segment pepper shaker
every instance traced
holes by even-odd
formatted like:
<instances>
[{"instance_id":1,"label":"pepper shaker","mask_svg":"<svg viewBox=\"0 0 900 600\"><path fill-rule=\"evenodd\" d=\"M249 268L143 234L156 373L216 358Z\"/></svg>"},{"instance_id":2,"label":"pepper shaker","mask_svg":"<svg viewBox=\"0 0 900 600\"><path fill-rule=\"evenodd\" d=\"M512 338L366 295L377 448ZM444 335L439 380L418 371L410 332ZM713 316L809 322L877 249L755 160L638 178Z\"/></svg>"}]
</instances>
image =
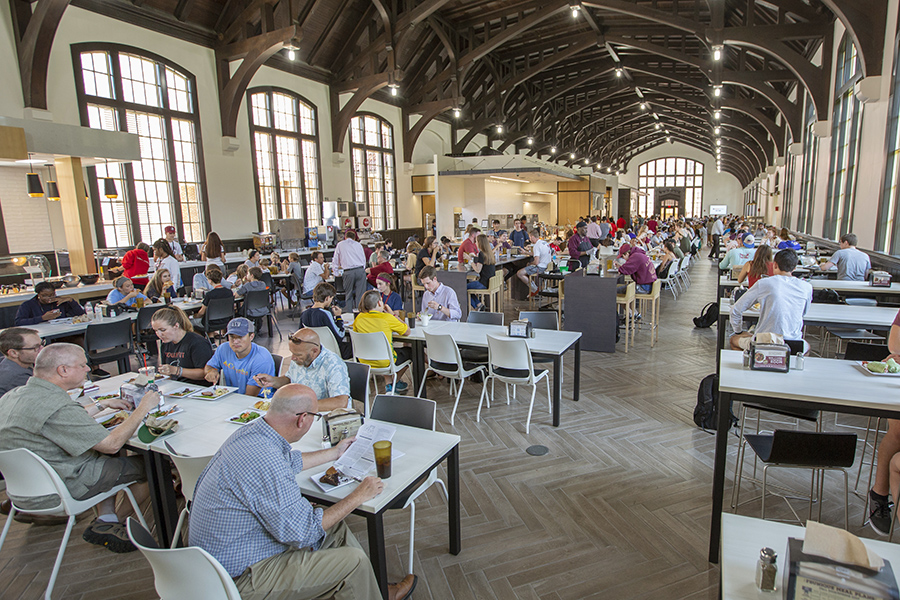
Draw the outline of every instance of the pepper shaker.
<instances>
[{"instance_id":1,"label":"pepper shaker","mask_svg":"<svg viewBox=\"0 0 900 600\"><path fill-rule=\"evenodd\" d=\"M766 547L761 549L756 571L756 584L758 589L767 592L772 592L776 591L777 566L776 562L777 556L776 552L770 548Z\"/></svg>"}]
</instances>

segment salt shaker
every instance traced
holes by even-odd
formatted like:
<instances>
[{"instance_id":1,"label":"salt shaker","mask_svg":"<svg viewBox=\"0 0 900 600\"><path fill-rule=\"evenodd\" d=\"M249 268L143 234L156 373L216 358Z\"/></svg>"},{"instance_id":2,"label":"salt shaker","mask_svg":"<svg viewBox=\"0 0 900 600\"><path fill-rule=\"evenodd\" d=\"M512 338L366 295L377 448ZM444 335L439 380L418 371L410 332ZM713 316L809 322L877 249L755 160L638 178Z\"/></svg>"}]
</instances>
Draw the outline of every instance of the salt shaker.
<instances>
[{"instance_id":1,"label":"salt shaker","mask_svg":"<svg viewBox=\"0 0 900 600\"><path fill-rule=\"evenodd\" d=\"M804 370L805 353L801 352L796 355L795 360L795 364L794 366L795 370L800 371Z\"/></svg>"},{"instance_id":2,"label":"salt shaker","mask_svg":"<svg viewBox=\"0 0 900 600\"><path fill-rule=\"evenodd\" d=\"M770 548L766 547L761 549L756 571L756 585L759 590L767 592L773 592L776 590L777 566L776 562L777 556L775 551Z\"/></svg>"},{"instance_id":3,"label":"salt shaker","mask_svg":"<svg viewBox=\"0 0 900 600\"><path fill-rule=\"evenodd\" d=\"M743 368L748 369L750 368L750 353L749 349L747 349L743 351Z\"/></svg>"}]
</instances>

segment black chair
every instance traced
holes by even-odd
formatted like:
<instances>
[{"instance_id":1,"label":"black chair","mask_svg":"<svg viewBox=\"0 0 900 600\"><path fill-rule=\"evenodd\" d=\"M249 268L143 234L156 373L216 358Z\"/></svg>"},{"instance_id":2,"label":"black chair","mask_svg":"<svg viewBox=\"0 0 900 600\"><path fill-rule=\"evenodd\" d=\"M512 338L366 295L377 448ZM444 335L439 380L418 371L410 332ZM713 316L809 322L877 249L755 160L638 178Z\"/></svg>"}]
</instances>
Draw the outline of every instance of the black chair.
<instances>
[{"instance_id":1,"label":"black chair","mask_svg":"<svg viewBox=\"0 0 900 600\"><path fill-rule=\"evenodd\" d=\"M88 359L88 363L93 369L110 362L116 362L120 373L126 373L131 370L130 357L134 352L134 346L132 334L132 322L130 318L120 318L116 320L89 323L85 331L85 347Z\"/></svg>"},{"instance_id":2,"label":"black chair","mask_svg":"<svg viewBox=\"0 0 900 600\"><path fill-rule=\"evenodd\" d=\"M347 366L350 388L350 395L352 399L362 403L366 414L369 412L368 408L369 386L369 365L353 361L347 360L344 361Z\"/></svg>"},{"instance_id":3,"label":"black chair","mask_svg":"<svg viewBox=\"0 0 900 600\"><path fill-rule=\"evenodd\" d=\"M344 289L343 280L343 275L339 276L334 276L334 285L336 293L335 302L340 302L342 306L346 298L346 293ZM352 309L357 307L349 307L348 312L352 312Z\"/></svg>"},{"instance_id":4,"label":"black chair","mask_svg":"<svg viewBox=\"0 0 900 600\"><path fill-rule=\"evenodd\" d=\"M504 326L504 313L497 313L474 311L469 311L467 319L467 323L473 323Z\"/></svg>"},{"instance_id":5,"label":"black chair","mask_svg":"<svg viewBox=\"0 0 900 600\"><path fill-rule=\"evenodd\" d=\"M271 303L274 305L276 299L276 295L277 291L275 283L271 273L267 268L263 268L262 275L262 280L265 284L268 290L270 298ZM270 335L271 338L271 332Z\"/></svg>"},{"instance_id":6,"label":"black chair","mask_svg":"<svg viewBox=\"0 0 900 600\"><path fill-rule=\"evenodd\" d=\"M210 298L207 309L202 318L202 327L206 335L212 340L213 333L224 331L227 327L228 322L235 317L235 304L233 298ZM222 324L215 326L211 325L212 322L218 322Z\"/></svg>"},{"instance_id":7,"label":"black chair","mask_svg":"<svg viewBox=\"0 0 900 600\"><path fill-rule=\"evenodd\" d=\"M273 321L279 334L279 338L282 339L282 334L273 313L268 290L254 290L246 293L243 298L242 316L253 320L257 326L257 333L259 330L259 323L262 316L255 317L251 316L249 312L264 308L267 312L265 316L267 321L269 337L272 337L272 327Z\"/></svg>"},{"instance_id":8,"label":"black chair","mask_svg":"<svg viewBox=\"0 0 900 600\"><path fill-rule=\"evenodd\" d=\"M855 434L807 432L787 430L776 430L773 435L745 434L744 438L757 456L765 465L763 469L761 518L765 519L767 472L770 467L803 468L812 470L811 491L809 502L809 518L812 518L812 504L814 496L819 498L819 509L818 520L821 520L824 477L819 477L817 494L813 492L816 482L816 471L837 470L842 471L844 478L845 512L845 529L849 529L848 502L849 491L847 469L854 463L857 439Z\"/></svg>"},{"instance_id":9,"label":"black chair","mask_svg":"<svg viewBox=\"0 0 900 600\"><path fill-rule=\"evenodd\" d=\"M281 367L284 359L281 355L272 353L272 355L275 367L275 372L277 378L280 374Z\"/></svg>"},{"instance_id":10,"label":"black chair","mask_svg":"<svg viewBox=\"0 0 900 600\"><path fill-rule=\"evenodd\" d=\"M155 312L164 307L157 305L155 306L146 306L139 309L135 327L136 327L135 340L138 345L142 346L141 351L149 355L154 355L156 351L155 344L158 338L152 328L151 321Z\"/></svg>"},{"instance_id":11,"label":"black chair","mask_svg":"<svg viewBox=\"0 0 900 600\"><path fill-rule=\"evenodd\" d=\"M848 341L845 351L843 359L854 361L883 361L890 353L888 346L884 344L871 344L852 341Z\"/></svg>"}]
</instances>

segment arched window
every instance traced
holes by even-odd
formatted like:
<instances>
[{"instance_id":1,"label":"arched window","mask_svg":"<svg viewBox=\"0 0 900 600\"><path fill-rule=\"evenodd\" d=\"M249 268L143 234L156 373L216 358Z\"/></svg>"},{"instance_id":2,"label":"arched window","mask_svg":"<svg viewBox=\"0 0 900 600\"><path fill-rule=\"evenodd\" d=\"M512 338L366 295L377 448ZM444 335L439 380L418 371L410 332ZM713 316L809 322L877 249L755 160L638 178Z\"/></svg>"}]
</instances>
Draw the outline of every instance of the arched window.
<instances>
[{"instance_id":1,"label":"arched window","mask_svg":"<svg viewBox=\"0 0 900 600\"><path fill-rule=\"evenodd\" d=\"M367 203L373 230L397 229L394 148L392 127L387 121L375 115L367 114L359 114L352 119L350 124L354 201Z\"/></svg>"},{"instance_id":2,"label":"arched window","mask_svg":"<svg viewBox=\"0 0 900 600\"><path fill-rule=\"evenodd\" d=\"M80 44L72 47L82 125L93 128L137 134L140 138L141 161L122 164L99 165L87 171L99 247L126 247L141 241L150 243L164 236L164 228L171 223L178 231L178 237L188 242L202 242L209 222L194 76L167 60L135 48L110 44ZM110 199L101 194L97 179L107 176L116 179L118 198Z\"/></svg>"},{"instance_id":3,"label":"arched window","mask_svg":"<svg viewBox=\"0 0 900 600\"><path fill-rule=\"evenodd\" d=\"M818 139L813 132L816 118L814 106L811 98L807 93L806 98L807 103L805 127L802 140L803 152L801 167L799 210L797 225L797 231L811 233L814 202L816 165L818 160Z\"/></svg>"},{"instance_id":4,"label":"arched window","mask_svg":"<svg viewBox=\"0 0 900 600\"><path fill-rule=\"evenodd\" d=\"M256 88L248 92L248 103L255 182L257 191L259 225L262 231L272 231L269 220L304 218L308 227L321 225L321 194L316 107L291 91L272 88Z\"/></svg>"},{"instance_id":5,"label":"arched window","mask_svg":"<svg viewBox=\"0 0 900 600\"><path fill-rule=\"evenodd\" d=\"M683 158L668 157L649 161L639 165L639 191L647 194L640 196L638 211L640 215L645 216L662 213L660 207L656 207L656 188L684 188L684 213L677 216L692 217L702 215L703 180L704 166L701 162Z\"/></svg>"},{"instance_id":6,"label":"arched window","mask_svg":"<svg viewBox=\"0 0 900 600\"><path fill-rule=\"evenodd\" d=\"M795 171L797 160L795 155L791 153L787 153L786 160L784 189L782 206L781 223L781 227L792 229L791 223L793 206L793 193L795 177Z\"/></svg>"},{"instance_id":7,"label":"arched window","mask_svg":"<svg viewBox=\"0 0 900 600\"><path fill-rule=\"evenodd\" d=\"M875 250L891 254L900 254L900 229L897 225L898 209L900 202L900 73L898 73L898 59L900 59L900 37L898 37L895 47L892 81L892 90L890 102L890 112L886 145L886 152L887 156L885 174L879 208L879 219L877 223Z\"/></svg>"},{"instance_id":8,"label":"arched window","mask_svg":"<svg viewBox=\"0 0 900 600\"><path fill-rule=\"evenodd\" d=\"M855 47L849 35L845 34L838 52L836 69L833 122L831 142L831 164L829 174L829 183L823 231L823 237L835 239L851 230L856 184L856 165L859 154L859 141L862 123L862 113L861 104L854 94L854 85L861 76L861 68Z\"/></svg>"}]
</instances>

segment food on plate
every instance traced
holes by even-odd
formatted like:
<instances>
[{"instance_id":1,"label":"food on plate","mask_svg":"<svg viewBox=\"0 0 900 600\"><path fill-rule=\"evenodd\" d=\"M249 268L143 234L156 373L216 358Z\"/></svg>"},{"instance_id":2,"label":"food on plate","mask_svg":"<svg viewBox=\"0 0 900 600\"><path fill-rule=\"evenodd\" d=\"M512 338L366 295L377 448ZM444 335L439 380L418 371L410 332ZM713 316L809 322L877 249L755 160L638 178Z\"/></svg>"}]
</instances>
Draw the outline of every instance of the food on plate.
<instances>
[{"instance_id":1,"label":"food on plate","mask_svg":"<svg viewBox=\"0 0 900 600\"><path fill-rule=\"evenodd\" d=\"M226 387L213 387L204 390L198 394L200 396L210 398L217 398L229 393L229 389Z\"/></svg>"},{"instance_id":2,"label":"food on plate","mask_svg":"<svg viewBox=\"0 0 900 600\"><path fill-rule=\"evenodd\" d=\"M178 411L178 405L174 405L165 409L159 410L149 413L148 417L152 417L155 419L161 419L165 417Z\"/></svg>"},{"instance_id":3,"label":"food on plate","mask_svg":"<svg viewBox=\"0 0 900 600\"><path fill-rule=\"evenodd\" d=\"M877 373L900 373L900 365L892 357L886 361L869 361L864 363L864 365L870 372Z\"/></svg>"},{"instance_id":4,"label":"food on plate","mask_svg":"<svg viewBox=\"0 0 900 600\"><path fill-rule=\"evenodd\" d=\"M339 485L340 482L339 477L339 472L332 466L327 469L319 481L324 484L335 486Z\"/></svg>"},{"instance_id":5,"label":"food on plate","mask_svg":"<svg viewBox=\"0 0 900 600\"><path fill-rule=\"evenodd\" d=\"M245 424L250 422L260 417L260 413L253 411L244 411L240 415L232 417L229 421L236 423Z\"/></svg>"},{"instance_id":6,"label":"food on plate","mask_svg":"<svg viewBox=\"0 0 900 600\"><path fill-rule=\"evenodd\" d=\"M270 404L270 402L262 400L259 400L261 401L257 401L254 405L254 408L259 409L257 410L265 411L269 410Z\"/></svg>"},{"instance_id":7,"label":"food on plate","mask_svg":"<svg viewBox=\"0 0 900 600\"><path fill-rule=\"evenodd\" d=\"M106 421L101 424L106 428L111 429L119 425L127 419L129 415L126 411L120 411L113 416L113 417Z\"/></svg>"},{"instance_id":8,"label":"food on plate","mask_svg":"<svg viewBox=\"0 0 900 600\"><path fill-rule=\"evenodd\" d=\"M93 397L97 402L102 402L107 400L116 399L120 399L120 393L112 393L110 394L106 394Z\"/></svg>"},{"instance_id":9,"label":"food on plate","mask_svg":"<svg viewBox=\"0 0 900 600\"><path fill-rule=\"evenodd\" d=\"M72 321L73 324L77 324L86 323L90 321L89 317L85 314L83 315L79 315L74 317Z\"/></svg>"},{"instance_id":10,"label":"food on plate","mask_svg":"<svg viewBox=\"0 0 900 600\"><path fill-rule=\"evenodd\" d=\"M887 367L888 372L893 373L900 373L900 365L893 358L889 358L885 363Z\"/></svg>"},{"instance_id":11,"label":"food on plate","mask_svg":"<svg viewBox=\"0 0 900 600\"><path fill-rule=\"evenodd\" d=\"M196 391L196 389L187 387L167 394L168 396L177 397L183 397L188 395Z\"/></svg>"}]
</instances>

